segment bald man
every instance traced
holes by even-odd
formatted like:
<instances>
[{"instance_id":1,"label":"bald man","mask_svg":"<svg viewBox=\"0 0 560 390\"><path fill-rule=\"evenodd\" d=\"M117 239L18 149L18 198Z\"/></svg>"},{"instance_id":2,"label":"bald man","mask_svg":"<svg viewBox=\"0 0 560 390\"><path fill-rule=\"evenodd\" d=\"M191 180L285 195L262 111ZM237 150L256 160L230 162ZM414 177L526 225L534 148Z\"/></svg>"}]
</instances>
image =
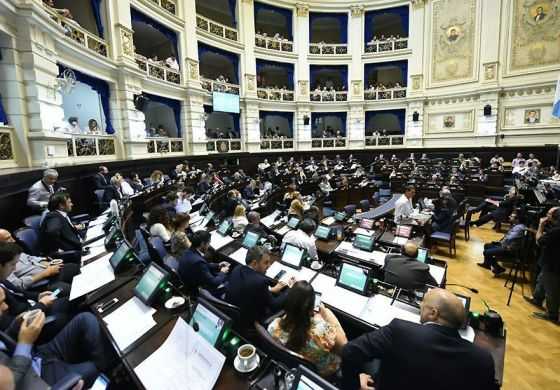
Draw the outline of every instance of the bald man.
<instances>
[{"instance_id":1,"label":"bald man","mask_svg":"<svg viewBox=\"0 0 560 390\"><path fill-rule=\"evenodd\" d=\"M437 282L430 273L430 266L417 260L418 251L418 247L413 241L409 241L404 245L402 254L390 255L386 256L384 268L384 281L405 289L410 290L423 288L425 285L438 286Z\"/></svg>"},{"instance_id":2,"label":"bald man","mask_svg":"<svg viewBox=\"0 0 560 390\"><path fill-rule=\"evenodd\" d=\"M400 390L405 389L428 390L494 390L499 388L495 383L494 362L489 352L461 338L458 331L465 321L466 313L460 300L449 291L437 288L428 291L421 305L421 324L395 319L388 325L370 333L365 334L346 344L342 352L343 390L373 389L373 383L366 381L367 375L358 373L363 372L363 366L375 359L381 359L380 370L376 375L375 390Z\"/></svg>"}]
</instances>

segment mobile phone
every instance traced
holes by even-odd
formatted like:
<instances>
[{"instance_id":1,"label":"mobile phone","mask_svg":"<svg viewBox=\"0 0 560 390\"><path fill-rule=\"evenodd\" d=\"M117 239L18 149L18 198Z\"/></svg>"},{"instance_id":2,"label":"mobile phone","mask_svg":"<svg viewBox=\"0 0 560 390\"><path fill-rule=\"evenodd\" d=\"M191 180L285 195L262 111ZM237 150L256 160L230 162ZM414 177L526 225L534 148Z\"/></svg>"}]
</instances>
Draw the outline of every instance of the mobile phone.
<instances>
[{"instance_id":1,"label":"mobile phone","mask_svg":"<svg viewBox=\"0 0 560 390\"><path fill-rule=\"evenodd\" d=\"M100 374L95 381L90 390L103 390L107 389L108 385L110 384L110 380L104 374Z\"/></svg>"},{"instance_id":2,"label":"mobile phone","mask_svg":"<svg viewBox=\"0 0 560 390\"><path fill-rule=\"evenodd\" d=\"M317 311L318 313L321 302L321 299L322 293L318 292L315 292L314 310L316 313Z\"/></svg>"},{"instance_id":3,"label":"mobile phone","mask_svg":"<svg viewBox=\"0 0 560 390\"><path fill-rule=\"evenodd\" d=\"M283 277L282 276L286 274L286 271L284 270L279 271L275 276L274 278L275 280L279 280Z\"/></svg>"},{"instance_id":4,"label":"mobile phone","mask_svg":"<svg viewBox=\"0 0 560 390\"><path fill-rule=\"evenodd\" d=\"M54 298L55 298L60 294L61 290L62 289L58 288L56 290L52 292L51 296Z\"/></svg>"}]
</instances>

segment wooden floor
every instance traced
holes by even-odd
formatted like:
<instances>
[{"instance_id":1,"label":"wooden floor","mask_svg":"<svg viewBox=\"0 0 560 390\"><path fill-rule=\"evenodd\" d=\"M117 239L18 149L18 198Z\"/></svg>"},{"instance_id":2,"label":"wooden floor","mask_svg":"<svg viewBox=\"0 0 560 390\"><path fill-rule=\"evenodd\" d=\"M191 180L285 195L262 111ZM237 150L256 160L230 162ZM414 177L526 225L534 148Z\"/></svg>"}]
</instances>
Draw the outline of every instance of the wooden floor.
<instances>
[{"instance_id":1,"label":"wooden floor","mask_svg":"<svg viewBox=\"0 0 560 390\"><path fill-rule=\"evenodd\" d=\"M457 233L457 257L448 258L447 248L440 246L434 256L448 261L447 283L459 283L478 289L479 295L451 285L449 289L471 297L471 310L481 312L486 310L482 300L486 301L491 308L499 312L504 320L507 330L507 340L503 389L508 390L551 389L560 389L560 326L530 317L535 308L523 300L521 286L517 284L513 294L510 306L506 306L508 291L504 286L504 277L495 278L491 272L477 266L477 262L481 261L484 243L499 239L503 235L493 231L491 223L480 228L471 228L471 241L465 241L463 232ZM531 295L529 283L524 285L525 295Z\"/></svg>"}]
</instances>

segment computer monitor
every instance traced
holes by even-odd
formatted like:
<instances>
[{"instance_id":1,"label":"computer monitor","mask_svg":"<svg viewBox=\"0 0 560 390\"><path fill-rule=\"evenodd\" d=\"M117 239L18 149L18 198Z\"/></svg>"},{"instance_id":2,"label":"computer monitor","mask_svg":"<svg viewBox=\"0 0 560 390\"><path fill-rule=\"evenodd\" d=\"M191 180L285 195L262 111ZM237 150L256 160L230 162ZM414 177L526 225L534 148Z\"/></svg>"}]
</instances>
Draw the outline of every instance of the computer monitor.
<instances>
[{"instance_id":1,"label":"computer monitor","mask_svg":"<svg viewBox=\"0 0 560 390\"><path fill-rule=\"evenodd\" d=\"M107 218L107 219L103 224L103 230L106 232L108 232L111 227L116 223L117 223L117 219L115 216L111 216Z\"/></svg>"},{"instance_id":2,"label":"computer monitor","mask_svg":"<svg viewBox=\"0 0 560 390\"><path fill-rule=\"evenodd\" d=\"M320 225L319 225L316 230L315 233L315 237L322 240L328 240L331 234L331 228L326 226Z\"/></svg>"},{"instance_id":3,"label":"computer monitor","mask_svg":"<svg viewBox=\"0 0 560 390\"><path fill-rule=\"evenodd\" d=\"M336 285L358 293L364 295L366 294L367 284L369 277L368 269L347 263L343 263L339 273L336 283Z\"/></svg>"},{"instance_id":4,"label":"computer monitor","mask_svg":"<svg viewBox=\"0 0 560 390\"><path fill-rule=\"evenodd\" d=\"M291 217L288 221L287 226L291 228L292 229L296 229L298 226L300 222L300 219L296 217Z\"/></svg>"},{"instance_id":5,"label":"computer monitor","mask_svg":"<svg viewBox=\"0 0 560 390\"><path fill-rule=\"evenodd\" d=\"M169 273L155 263L151 263L144 273L134 289L134 294L146 304L151 305L161 290L167 285L167 281L169 278Z\"/></svg>"},{"instance_id":6,"label":"computer monitor","mask_svg":"<svg viewBox=\"0 0 560 390\"><path fill-rule=\"evenodd\" d=\"M225 236L229 234L232 228L232 223L231 221L226 219L227 220L222 221L218 227L217 231L220 235Z\"/></svg>"},{"instance_id":7,"label":"computer monitor","mask_svg":"<svg viewBox=\"0 0 560 390\"><path fill-rule=\"evenodd\" d=\"M106 249L110 251L115 249L117 242L117 241L122 240L123 236L121 231L118 225L116 225L112 227L110 231L106 236L104 241L104 245Z\"/></svg>"},{"instance_id":8,"label":"computer monitor","mask_svg":"<svg viewBox=\"0 0 560 390\"><path fill-rule=\"evenodd\" d=\"M305 256L306 250L302 249L290 244L286 244L284 248L282 256L280 261L284 264L291 267L296 269L300 269L303 260Z\"/></svg>"},{"instance_id":9,"label":"computer monitor","mask_svg":"<svg viewBox=\"0 0 560 390\"><path fill-rule=\"evenodd\" d=\"M254 247L257 243L260 238L259 234L252 231L247 231L244 237L242 244L243 247L249 249Z\"/></svg>"},{"instance_id":10,"label":"computer monitor","mask_svg":"<svg viewBox=\"0 0 560 390\"><path fill-rule=\"evenodd\" d=\"M428 252L429 252L427 248L421 248L418 248L417 260L423 263L425 263L428 258Z\"/></svg>"},{"instance_id":11,"label":"computer monitor","mask_svg":"<svg viewBox=\"0 0 560 390\"><path fill-rule=\"evenodd\" d=\"M337 388L318 375L314 372L304 366L300 365L298 369L298 373L295 382L290 390L337 390Z\"/></svg>"},{"instance_id":12,"label":"computer monitor","mask_svg":"<svg viewBox=\"0 0 560 390\"><path fill-rule=\"evenodd\" d=\"M362 229L372 230L374 225L374 220L368 219L362 219L360 222L359 227L364 228Z\"/></svg>"},{"instance_id":13,"label":"computer monitor","mask_svg":"<svg viewBox=\"0 0 560 390\"><path fill-rule=\"evenodd\" d=\"M357 234L354 240L353 245L355 247L362 250L370 252L373 250L374 245L374 241L373 237L366 235L361 234Z\"/></svg>"},{"instance_id":14,"label":"computer monitor","mask_svg":"<svg viewBox=\"0 0 560 390\"><path fill-rule=\"evenodd\" d=\"M410 237L412 233L412 227L408 225L398 225L396 229L395 236L397 236L406 238L410 238Z\"/></svg>"},{"instance_id":15,"label":"computer monitor","mask_svg":"<svg viewBox=\"0 0 560 390\"><path fill-rule=\"evenodd\" d=\"M230 318L203 299L199 298L195 309L189 323L199 334L203 338L212 346L216 346L230 322Z\"/></svg>"},{"instance_id":16,"label":"computer monitor","mask_svg":"<svg viewBox=\"0 0 560 390\"><path fill-rule=\"evenodd\" d=\"M336 212L334 215L335 220L338 222L342 222L347 218L347 214L344 212Z\"/></svg>"},{"instance_id":17,"label":"computer monitor","mask_svg":"<svg viewBox=\"0 0 560 390\"><path fill-rule=\"evenodd\" d=\"M132 249L127 243L123 241L116 251L110 257L109 261L114 271L117 272L124 268L133 261L137 259L137 258Z\"/></svg>"},{"instance_id":18,"label":"computer monitor","mask_svg":"<svg viewBox=\"0 0 560 390\"><path fill-rule=\"evenodd\" d=\"M201 223L199 225L200 228L206 227L210 221L211 221L214 216L215 213L213 211L209 211L205 216Z\"/></svg>"}]
</instances>

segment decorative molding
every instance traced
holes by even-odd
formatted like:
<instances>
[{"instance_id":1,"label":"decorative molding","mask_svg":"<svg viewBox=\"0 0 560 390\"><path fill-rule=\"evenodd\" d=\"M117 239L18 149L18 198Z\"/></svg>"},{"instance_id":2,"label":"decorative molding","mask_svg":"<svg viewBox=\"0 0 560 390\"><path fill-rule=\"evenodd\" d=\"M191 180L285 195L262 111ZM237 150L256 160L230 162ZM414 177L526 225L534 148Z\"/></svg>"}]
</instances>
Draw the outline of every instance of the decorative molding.
<instances>
[{"instance_id":1,"label":"decorative molding","mask_svg":"<svg viewBox=\"0 0 560 390\"><path fill-rule=\"evenodd\" d=\"M355 96L361 96L362 94L362 80L354 80L351 82L352 86L352 95Z\"/></svg>"},{"instance_id":2,"label":"decorative molding","mask_svg":"<svg viewBox=\"0 0 560 390\"><path fill-rule=\"evenodd\" d=\"M133 37L133 30L123 25L119 24L118 27L120 31L121 43L122 52L125 56L134 57L134 52L135 52L134 48Z\"/></svg>"},{"instance_id":3,"label":"decorative molding","mask_svg":"<svg viewBox=\"0 0 560 390\"><path fill-rule=\"evenodd\" d=\"M304 3L296 3L296 10L297 16L302 17L307 17L309 14L309 5Z\"/></svg>"},{"instance_id":4,"label":"decorative molding","mask_svg":"<svg viewBox=\"0 0 560 390\"><path fill-rule=\"evenodd\" d=\"M242 0L242 2L250 4L253 4L253 0Z\"/></svg>"},{"instance_id":5,"label":"decorative molding","mask_svg":"<svg viewBox=\"0 0 560 390\"><path fill-rule=\"evenodd\" d=\"M421 74L417 75L411 75L412 85L412 89L414 90L418 90L422 89L423 85L423 75Z\"/></svg>"},{"instance_id":6,"label":"decorative molding","mask_svg":"<svg viewBox=\"0 0 560 390\"><path fill-rule=\"evenodd\" d=\"M412 7L415 8L420 8L424 6L428 1L429 0L411 0Z\"/></svg>"},{"instance_id":7,"label":"decorative molding","mask_svg":"<svg viewBox=\"0 0 560 390\"><path fill-rule=\"evenodd\" d=\"M247 88L248 91L255 91L256 89L256 76L251 74L245 74L245 76Z\"/></svg>"},{"instance_id":8,"label":"decorative molding","mask_svg":"<svg viewBox=\"0 0 560 390\"><path fill-rule=\"evenodd\" d=\"M487 81L495 81L497 77L497 74L498 62L491 62L483 65L484 67L484 80Z\"/></svg>"},{"instance_id":9,"label":"decorative molding","mask_svg":"<svg viewBox=\"0 0 560 390\"><path fill-rule=\"evenodd\" d=\"M356 4L358 5L353 5L350 7L351 11L351 16L354 17L361 17L364 13L364 6L360 4Z\"/></svg>"},{"instance_id":10,"label":"decorative molding","mask_svg":"<svg viewBox=\"0 0 560 390\"><path fill-rule=\"evenodd\" d=\"M199 78L199 65L198 61L191 59L187 58L188 70L188 77L193 80L198 80Z\"/></svg>"},{"instance_id":11,"label":"decorative molding","mask_svg":"<svg viewBox=\"0 0 560 390\"><path fill-rule=\"evenodd\" d=\"M299 85L299 90L300 96L304 96L308 97L309 93L309 82L306 80L300 80L298 81Z\"/></svg>"}]
</instances>

